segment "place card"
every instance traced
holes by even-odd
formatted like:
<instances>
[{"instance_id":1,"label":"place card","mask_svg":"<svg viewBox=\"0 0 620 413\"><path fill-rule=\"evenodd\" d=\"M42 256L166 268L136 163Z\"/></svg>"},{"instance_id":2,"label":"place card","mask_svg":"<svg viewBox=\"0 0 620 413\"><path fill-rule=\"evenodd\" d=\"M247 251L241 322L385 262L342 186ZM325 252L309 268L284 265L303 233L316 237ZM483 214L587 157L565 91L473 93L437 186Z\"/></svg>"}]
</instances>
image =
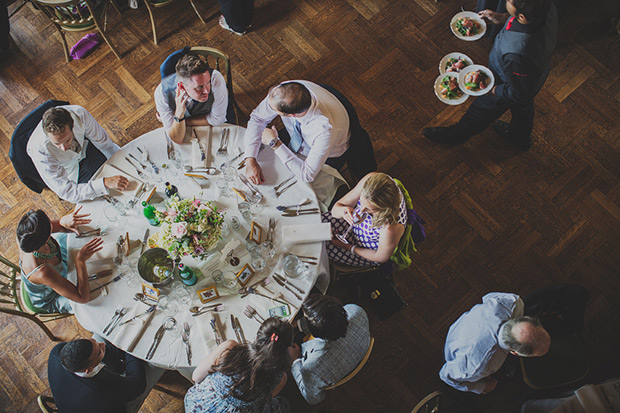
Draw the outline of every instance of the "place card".
<instances>
[{"instance_id":1,"label":"place card","mask_svg":"<svg viewBox=\"0 0 620 413\"><path fill-rule=\"evenodd\" d=\"M219 294L216 285L212 285L208 287L197 291L200 300L203 304L213 300L221 296Z\"/></svg>"}]
</instances>

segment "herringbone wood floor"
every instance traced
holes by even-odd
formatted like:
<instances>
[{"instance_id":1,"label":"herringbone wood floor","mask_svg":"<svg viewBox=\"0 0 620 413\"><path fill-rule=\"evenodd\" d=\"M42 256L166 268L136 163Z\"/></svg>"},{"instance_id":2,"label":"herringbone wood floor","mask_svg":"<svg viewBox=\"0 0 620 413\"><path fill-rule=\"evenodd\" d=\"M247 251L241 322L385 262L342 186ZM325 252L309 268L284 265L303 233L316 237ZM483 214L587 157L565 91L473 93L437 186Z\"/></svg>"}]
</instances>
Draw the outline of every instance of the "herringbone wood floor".
<instances>
[{"instance_id":1,"label":"herringbone wood floor","mask_svg":"<svg viewBox=\"0 0 620 413\"><path fill-rule=\"evenodd\" d=\"M448 21L459 8L461 1L403 0L257 0L253 32L241 38L218 27L216 2L199 2L199 9L210 19L203 26L184 1L158 12L161 46L153 46L145 6L133 11L124 7L122 17L110 10L110 37L124 57L119 62L104 43L86 59L65 64L59 36L41 13L28 5L12 18L12 35L20 51L8 55L0 65L0 215L0 252L13 260L17 257L14 234L17 219L33 206L59 215L72 207L48 192L38 196L20 184L8 159L10 135L22 116L47 99L54 98L85 106L120 145L156 127L152 94L159 80L158 64L171 52L186 45L204 45L218 48L231 55L236 97L248 114L271 86L282 80L300 78L331 84L350 97L372 138L381 170L401 179L410 191L419 214L427 220L428 241L421 245L412 267L398 274L398 284L409 307L383 322L371 313L371 329L377 343L369 362L355 380L331 393L328 404L315 410L408 412L422 397L439 386L438 371L442 363L441 349L449 325L489 291L507 291L525 294L541 286L566 282L584 284L592 295L585 329L592 349L593 381L620 372L620 301L620 98L620 36L607 33L608 19L620 14L617 2L568 3L549 79L538 96L533 148L526 154L517 153L489 129L460 147L446 148L426 141L419 132L425 126L455 122L467 106L447 107L434 98L432 87L442 55L459 50L485 65L490 45L487 40L470 43L459 41L449 32ZM34 324L2 315L0 319L0 404L5 412L35 412L37 394L49 392L45 365L52 344ZM189 384L176 374L167 374L160 383L167 391L152 391L142 411L182 411L182 396ZM526 394L515 383L476 401L482 411L515 411ZM73 318L53 324L52 329L66 341L87 334ZM308 410L293 386L286 389L296 411ZM69 35L70 45L82 35Z\"/></svg>"}]
</instances>

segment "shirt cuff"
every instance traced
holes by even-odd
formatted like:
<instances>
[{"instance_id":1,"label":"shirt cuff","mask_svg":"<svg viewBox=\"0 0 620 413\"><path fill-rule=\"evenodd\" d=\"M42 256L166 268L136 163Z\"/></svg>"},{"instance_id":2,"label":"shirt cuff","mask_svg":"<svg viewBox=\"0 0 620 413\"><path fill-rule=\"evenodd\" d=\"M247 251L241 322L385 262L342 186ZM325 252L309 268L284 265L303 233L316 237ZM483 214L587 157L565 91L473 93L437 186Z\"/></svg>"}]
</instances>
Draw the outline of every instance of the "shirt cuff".
<instances>
[{"instance_id":1,"label":"shirt cuff","mask_svg":"<svg viewBox=\"0 0 620 413\"><path fill-rule=\"evenodd\" d=\"M104 184L104 178L100 178L92 181L92 186L96 196L100 196L109 194L109 190L108 189Z\"/></svg>"},{"instance_id":2,"label":"shirt cuff","mask_svg":"<svg viewBox=\"0 0 620 413\"><path fill-rule=\"evenodd\" d=\"M283 163L285 163L297 157L296 156L283 142L274 152L280 159Z\"/></svg>"}]
</instances>

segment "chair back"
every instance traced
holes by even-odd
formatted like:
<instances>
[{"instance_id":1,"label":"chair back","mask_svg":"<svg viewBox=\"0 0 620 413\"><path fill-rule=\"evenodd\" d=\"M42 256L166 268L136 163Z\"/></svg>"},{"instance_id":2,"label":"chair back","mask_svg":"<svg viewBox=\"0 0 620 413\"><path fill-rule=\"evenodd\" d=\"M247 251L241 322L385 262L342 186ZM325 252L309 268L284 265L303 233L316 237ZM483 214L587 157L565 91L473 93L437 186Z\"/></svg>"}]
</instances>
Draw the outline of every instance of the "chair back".
<instances>
[{"instance_id":1,"label":"chair back","mask_svg":"<svg viewBox=\"0 0 620 413\"><path fill-rule=\"evenodd\" d=\"M405 227L405 231L391 257L391 259L395 266L396 271L404 269L410 266L412 261L410 256L417 251L414 238L421 242L425 237L425 231L422 225L426 222L420 217L419 217L413 208L413 204L410 196L407 190L402 183L397 179L393 179L403 195L408 213L408 220Z\"/></svg>"},{"instance_id":2,"label":"chair back","mask_svg":"<svg viewBox=\"0 0 620 413\"><path fill-rule=\"evenodd\" d=\"M374 339L375 338L371 337L369 347L366 353L356 368L352 371L346 376L342 379L336 383L330 386L326 387L326 390L330 390L342 385L349 381L359 373L364 366L368 360L372 351L374 344Z\"/></svg>"},{"instance_id":3,"label":"chair back","mask_svg":"<svg viewBox=\"0 0 620 413\"><path fill-rule=\"evenodd\" d=\"M369 173L377 170L377 162L374 153L374 151L370 137L366 130L361 125L358 116L353 106L347 98L341 92L330 86L321 84L319 85L331 93L342 103L346 110L349 117L351 137L350 136L349 148L346 155L348 168L352 176L359 180Z\"/></svg>"},{"instance_id":4,"label":"chair back","mask_svg":"<svg viewBox=\"0 0 620 413\"><path fill-rule=\"evenodd\" d=\"M99 26L98 20L103 14L108 3L107 1L100 1L93 3L89 0L33 0L37 5L53 23L59 26L66 31L78 32L92 29ZM97 6L92 5L97 3Z\"/></svg>"},{"instance_id":5,"label":"chair back","mask_svg":"<svg viewBox=\"0 0 620 413\"><path fill-rule=\"evenodd\" d=\"M54 400L52 397L41 395L37 396L37 401L40 408L43 413L54 413L59 411L58 409L52 406L52 404L55 404Z\"/></svg>"},{"instance_id":6,"label":"chair back","mask_svg":"<svg viewBox=\"0 0 620 413\"><path fill-rule=\"evenodd\" d=\"M45 111L50 108L69 104L70 102L53 100L49 100L44 103L29 113L17 126L12 136L10 146L9 157L19 178L28 188L37 193L41 193L47 186L44 182L39 174L26 150L28 142L34 130L41 120Z\"/></svg>"}]
</instances>

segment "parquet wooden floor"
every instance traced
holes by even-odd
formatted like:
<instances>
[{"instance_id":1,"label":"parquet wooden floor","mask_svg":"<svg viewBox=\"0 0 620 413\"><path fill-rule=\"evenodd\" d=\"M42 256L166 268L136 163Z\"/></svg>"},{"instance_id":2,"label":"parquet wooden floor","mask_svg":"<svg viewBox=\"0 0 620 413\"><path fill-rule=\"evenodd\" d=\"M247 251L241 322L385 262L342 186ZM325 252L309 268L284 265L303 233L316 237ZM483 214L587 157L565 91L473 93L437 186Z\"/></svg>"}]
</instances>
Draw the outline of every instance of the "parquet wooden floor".
<instances>
[{"instance_id":1,"label":"parquet wooden floor","mask_svg":"<svg viewBox=\"0 0 620 413\"><path fill-rule=\"evenodd\" d=\"M373 140L380 169L404 181L420 214L427 221L428 240L421 247L411 268L398 274L397 282L409 306L384 322L371 313L371 328L377 344L367 365L353 381L331 393L328 404L309 410L294 388L286 389L296 412L321 411L406 412L439 385L443 341L451 323L489 291L507 291L525 294L539 287L556 283L581 283L589 289L592 298L587 311L586 334L591 347L593 381L620 373L620 138L620 36L608 33L609 19L620 14L618 1L570 2L562 24L549 79L537 98L533 148L525 154L517 153L489 129L460 147L449 148L431 143L421 136L422 127L455 122L468 106L447 107L435 98L432 87L442 55L459 50L485 65L490 47L489 41L461 42L450 33L448 23L462 1L402 0L257 0L253 31L242 37L223 31L217 23L217 2L198 2L198 7L209 18L203 26L184 0L156 13L160 29L160 47L152 44L148 15L143 5L136 11L123 7L121 16L111 9L109 17L110 37L124 57L119 62L105 43L84 60L65 63L58 34L42 14L28 4L11 19L13 37L18 49L0 62L0 252L13 260L17 256L14 231L18 218L31 207L41 208L58 215L71 208L51 193L33 194L18 180L7 157L12 130L29 111L51 97L85 106L120 145L157 127L152 94L159 81L158 66L169 53L186 45L204 45L219 48L231 56L237 101L247 114L265 95L269 87L284 79L307 79L333 85L349 97ZM34 324L2 315L0 321L0 411L36 412L36 395L49 392L45 367L52 344ZM146 412L182 411L183 393L190 385L177 375L168 373L160 383L165 391L153 391L142 409ZM483 398L474 398L482 412L515 412L523 399L531 395L515 385L502 388ZM53 324L52 329L66 341L87 334L73 318ZM82 35L68 35L71 44Z\"/></svg>"}]
</instances>

